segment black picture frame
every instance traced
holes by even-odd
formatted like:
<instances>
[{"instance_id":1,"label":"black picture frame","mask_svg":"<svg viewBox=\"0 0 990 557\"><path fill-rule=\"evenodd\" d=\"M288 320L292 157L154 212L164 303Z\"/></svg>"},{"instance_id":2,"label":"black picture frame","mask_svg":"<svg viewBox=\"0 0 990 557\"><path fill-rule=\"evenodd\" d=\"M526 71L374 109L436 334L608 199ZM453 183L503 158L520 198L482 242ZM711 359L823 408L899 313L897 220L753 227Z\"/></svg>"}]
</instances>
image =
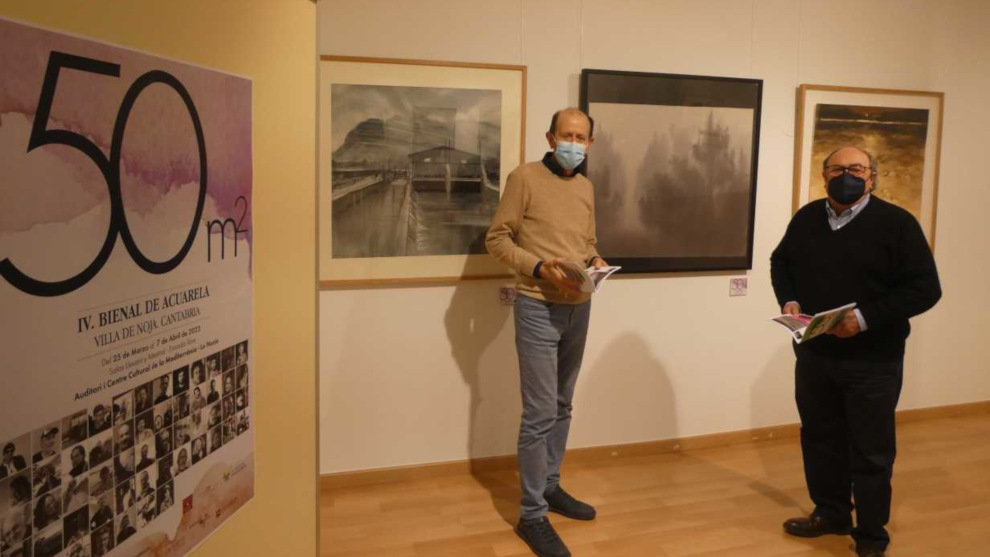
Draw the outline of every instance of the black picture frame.
<instances>
[{"instance_id":1,"label":"black picture frame","mask_svg":"<svg viewBox=\"0 0 990 557\"><path fill-rule=\"evenodd\" d=\"M590 69L582 69L580 84L580 106L595 122L595 141L581 170L595 183L598 250L612 265L622 265L621 273L691 272L747 270L752 268L756 192L763 80L757 79Z\"/></svg>"}]
</instances>

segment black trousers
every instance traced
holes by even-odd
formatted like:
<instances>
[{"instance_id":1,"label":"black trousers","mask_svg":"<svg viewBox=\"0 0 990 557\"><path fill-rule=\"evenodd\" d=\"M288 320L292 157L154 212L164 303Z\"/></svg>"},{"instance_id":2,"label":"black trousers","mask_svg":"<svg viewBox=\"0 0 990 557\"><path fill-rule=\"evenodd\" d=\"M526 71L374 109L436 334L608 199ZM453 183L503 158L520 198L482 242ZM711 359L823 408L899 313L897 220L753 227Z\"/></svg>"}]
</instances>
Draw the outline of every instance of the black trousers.
<instances>
[{"instance_id":1,"label":"black trousers","mask_svg":"<svg viewBox=\"0 0 990 557\"><path fill-rule=\"evenodd\" d=\"M858 548L885 549L889 543L889 535L885 528L890 516L892 471L896 453L895 412L903 380L903 359L890 362L875 362L838 360L802 351L797 357L795 383L797 404L801 420L801 441L806 479L811 499L816 504L815 513L838 525L850 525L855 500L856 523L852 533Z\"/></svg>"}]
</instances>

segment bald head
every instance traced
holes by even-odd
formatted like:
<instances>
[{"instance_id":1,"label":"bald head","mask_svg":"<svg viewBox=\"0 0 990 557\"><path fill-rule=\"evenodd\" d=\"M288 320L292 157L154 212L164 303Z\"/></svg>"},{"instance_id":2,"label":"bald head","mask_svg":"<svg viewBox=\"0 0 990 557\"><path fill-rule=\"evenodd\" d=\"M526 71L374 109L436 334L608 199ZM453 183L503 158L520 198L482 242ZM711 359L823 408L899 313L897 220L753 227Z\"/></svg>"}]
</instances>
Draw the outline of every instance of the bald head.
<instances>
[{"instance_id":1,"label":"bald head","mask_svg":"<svg viewBox=\"0 0 990 557\"><path fill-rule=\"evenodd\" d=\"M875 172L877 167L876 160L874 156L864 149L854 146L845 146L837 149L830 153L823 161L823 170L829 165L833 158L840 158L844 160L851 158L858 158L857 154L861 155L866 157L867 166Z\"/></svg>"},{"instance_id":2,"label":"bald head","mask_svg":"<svg viewBox=\"0 0 990 557\"><path fill-rule=\"evenodd\" d=\"M552 117L549 129L549 134L556 135L558 128L558 123L563 119L568 121L575 119L580 120L584 120L586 127L586 134L589 138L593 136L594 120L580 109L571 107L556 111Z\"/></svg>"}]
</instances>

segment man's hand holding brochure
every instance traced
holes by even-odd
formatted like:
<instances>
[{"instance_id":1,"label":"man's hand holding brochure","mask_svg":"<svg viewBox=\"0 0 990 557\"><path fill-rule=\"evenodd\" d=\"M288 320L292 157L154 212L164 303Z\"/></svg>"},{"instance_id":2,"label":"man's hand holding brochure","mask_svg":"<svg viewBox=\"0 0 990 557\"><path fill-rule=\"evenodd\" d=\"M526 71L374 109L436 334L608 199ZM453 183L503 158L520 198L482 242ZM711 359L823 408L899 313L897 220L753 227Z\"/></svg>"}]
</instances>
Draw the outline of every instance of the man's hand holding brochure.
<instances>
[{"instance_id":1,"label":"man's hand holding brochure","mask_svg":"<svg viewBox=\"0 0 990 557\"><path fill-rule=\"evenodd\" d=\"M798 344L828 332L844 320L847 314L855 309L857 303L850 303L840 307L817 313L813 316L805 314L785 314L772 318L772 321L779 323L789 330Z\"/></svg>"},{"instance_id":2,"label":"man's hand holding brochure","mask_svg":"<svg viewBox=\"0 0 990 557\"><path fill-rule=\"evenodd\" d=\"M561 270L566 276L570 280L579 285L580 291L586 293L598 292L605 279L622 267L618 266L606 266L600 267L590 266L585 268L577 262L569 261L557 262L557 268Z\"/></svg>"}]
</instances>

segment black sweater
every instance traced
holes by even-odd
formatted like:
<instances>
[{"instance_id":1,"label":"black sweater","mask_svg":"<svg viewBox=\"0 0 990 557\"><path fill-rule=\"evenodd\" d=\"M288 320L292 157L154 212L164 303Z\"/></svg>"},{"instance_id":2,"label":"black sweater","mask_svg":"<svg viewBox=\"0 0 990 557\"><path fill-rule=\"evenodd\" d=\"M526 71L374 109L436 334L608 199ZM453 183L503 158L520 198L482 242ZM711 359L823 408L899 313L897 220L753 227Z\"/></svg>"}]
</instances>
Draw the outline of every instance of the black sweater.
<instances>
[{"instance_id":1,"label":"black sweater","mask_svg":"<svg viewBox=\"0 0 990 557\"><path fill-rule=\"evenodd\" d=\"M790 300L800 303L802 313L812 314L856 301L868 330L845 340L826 334L795 347L799 355L804 350L841 359L879 361L903 359L905 340L911 331L908 319L931 308L941 298L941 289L933 257L919 224L909 212L873 196L861 213L839 230L831 231L823 199L808 203L793 216L783 239L771 255L771 278L776 297L781 306Z\"/></svg>"}]
</instances>

